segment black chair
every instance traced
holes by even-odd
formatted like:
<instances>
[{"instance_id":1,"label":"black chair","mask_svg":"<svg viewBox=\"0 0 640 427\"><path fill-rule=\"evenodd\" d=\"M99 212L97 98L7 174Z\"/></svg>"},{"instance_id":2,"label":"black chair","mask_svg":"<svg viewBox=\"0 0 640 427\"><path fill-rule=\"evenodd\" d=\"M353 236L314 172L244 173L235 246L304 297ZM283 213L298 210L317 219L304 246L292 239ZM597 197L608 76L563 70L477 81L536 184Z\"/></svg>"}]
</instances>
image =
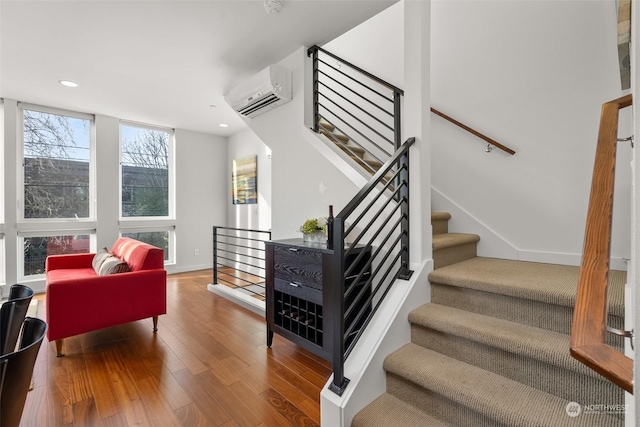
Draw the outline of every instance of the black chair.
<instances>
[{"instance_id":1,"label":"black chair","mask_svg":"<svg viewBox=\"0 0 640 427\"><path fill-rule=\"evenodd\" d=\"M24 320L19 348L17 351L0 356L0 427L15 427L19 426L31 380L36 359L47 328L47 323L40 319L28 317Z\"/></svg>"},{"instance_id":2,"label":"black chair","mask_svg":"<svg viewBox=\"0 0 640 427\"><path fill-rule=\"evenodd\" d=\"M0 355L13 352L15 349L21 327L24 320L34 293L32 289L23 285L16 284L11 286L9 294L9 300L3 304L0 310Z\"/></svg>"},{"instance_id":3,"label":"black chair","mask_svg":"<svg viewBox=\"0 0 640 427\"><path fill-rule=\"evenodd\" d=\"M27 298L32 299L30 298L34 295L34 291L29 287L24 285L19 284L15 284L10 287L9 297L8 300L10 301L18 299Z\"/></svg>"}]
</instances>

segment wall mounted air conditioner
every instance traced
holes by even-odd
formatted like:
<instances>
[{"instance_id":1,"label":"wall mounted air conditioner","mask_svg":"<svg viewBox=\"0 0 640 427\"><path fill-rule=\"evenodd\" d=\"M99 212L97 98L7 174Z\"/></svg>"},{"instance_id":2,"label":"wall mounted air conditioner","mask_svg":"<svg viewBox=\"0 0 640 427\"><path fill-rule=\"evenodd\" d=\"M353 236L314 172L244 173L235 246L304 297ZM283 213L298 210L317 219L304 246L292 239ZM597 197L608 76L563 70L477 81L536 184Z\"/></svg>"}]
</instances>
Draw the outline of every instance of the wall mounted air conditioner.
<instances>
[{"instance_id":1,"label":"wall mounted air conditioner","mask_svg":"<svg viewBox=\"0 0 640 427\"><path fill-rule=\"evenodd\" d=\"M291 73L288 69L279 65L271 65L260 72L242 84L230 91L225 97L226 102L237 112L243 116L252 118L266 112L291 100L292 96Z\"/></svg>"}]
</instances>

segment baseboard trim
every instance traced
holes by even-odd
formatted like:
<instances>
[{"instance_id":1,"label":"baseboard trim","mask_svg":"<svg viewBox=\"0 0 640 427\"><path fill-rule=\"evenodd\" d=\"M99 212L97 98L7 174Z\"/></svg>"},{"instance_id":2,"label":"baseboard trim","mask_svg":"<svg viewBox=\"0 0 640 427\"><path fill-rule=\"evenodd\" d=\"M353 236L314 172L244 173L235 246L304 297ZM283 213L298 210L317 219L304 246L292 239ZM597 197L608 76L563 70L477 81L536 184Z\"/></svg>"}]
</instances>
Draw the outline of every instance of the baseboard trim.
<instances>
[{"instance_id":1,"label":"baseboard trim","mask_svg":"<svg viewBox=\"0 0 640 427\"><path fill-rule=\"evenodd\" d=\"M167 271L167 274L175 274L202 270L213 269L213 263L206 263L208 264L195 265L180 267L176 267L175 264L165 266L165 270Z\"/></svg>"},{"instance_id":2,"label":"baseboard trim","mask_svg":"<svg viewBox=\"0 0 640 427\"><path fill-rule=\"evenodd\" d=\"M581 266L582 255L580 254L546 252L535 251L518 250L517 260L522 261L564 265L577 266ZM611 257L609 269L614 270L627 271L627 259L616 257Z\"/></svg>"},{"instance_id":3,"label":"baseboard trim","mask_svg":"<svg viewBox=\"0 0 640 427\"><path fill-rule=\"evenodd\" d=\"M457 232L472 233L481 236L478 246L478 256L494 258L509 259L516 260L518 256L518 249L505 238L480 221L458 204L450 199L437 189L432 186L431 191L432 210L439 211L449 212L452 217L449 223L450 230Z\"/></svg>"},{"instance_id":4,"label":"baseboard trim","mask_svg":"<svg viewBox=\"0 0 640 427\"><path fill-rule=\"evenodd\" d=\"M207 288L210 292L223 297L261 316L265 316L265 302L257 300L249 296L236 291L224 285L216 284L208 284Z\"/></svg>"},{"instance_id":5,"label":"baseboard trim","mask_svg":"<svg viewBox=\"0 0 640 427\"><path fill-rule=\"evenodd\" d=\"M481 238L478 244L478 256L533 262L575 266L580 266L582 255L577 253L564 253L532 250L517 248L506 239L477 219L470 213L432 186L432 207L434 211L443 211L448 212L452 215L449 228L456 232L462 232L478 234ZM610 262L610 269L627 271L627 263L625 259L620 257L611 257Z\"/></svg>"}]
</instances>

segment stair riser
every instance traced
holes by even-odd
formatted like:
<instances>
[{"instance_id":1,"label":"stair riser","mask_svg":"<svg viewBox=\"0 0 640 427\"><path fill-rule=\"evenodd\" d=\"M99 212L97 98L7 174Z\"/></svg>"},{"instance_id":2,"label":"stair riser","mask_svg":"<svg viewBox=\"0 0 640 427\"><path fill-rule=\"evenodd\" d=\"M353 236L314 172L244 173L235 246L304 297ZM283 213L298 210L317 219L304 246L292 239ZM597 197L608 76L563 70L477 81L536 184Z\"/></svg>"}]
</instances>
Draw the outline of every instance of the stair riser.
<instances>
[{"instance_id":1,"label":"stair riser","mask_svg":"<svg viewBox=\"0 0 640 427\"><path fill-rule=\"evenodd\" d=\"M467 407L452 401L437 393L422 387L397 375L391 373L387 373L387 392L392 395L405 402L453 425L458 426L506 427L509 426L497 422L478 413Z\"/></svg>"},{"instance_id":2,"label":"stair riser","mask_svg":"<svg viewBox=\"0 0 640 427\"><path fill-rule=\"evenodd\" d=\"M353 155L357 156L361 158L364 156L365 150L359 147L350 145L340 144L336 143L336 145L346 153L349 155Z\"/></svg>"},{"instance_id":3,"label":"stair riser","mask_svg":"<svg viewBox=\"0 0 640 427\"><path fill-rule=\"evenodd\" d=\"M379 427L402 426L431 427L455 427L445 422L431 416L405 402L400 401L388 393L384 393L371 404L375 406L368 411L361 411L352 420L351 427Z\"/></svg>"},{"instance_id":4,"label":"stair riser","mask_svg":"<svg viewBox=\"0 0 640 427\"><path fill-rule=\"evenodd\" d=\"M319 128L322 130L329 132L334 132L332 131L336 128L335 127L326 121L321 119L320 121L319 119Z\"/></svg>"},{"instance_id":5,"label":"stair riser","mask_svg":"<svg viewBox=\"0 0 640 427\"><path fill-rule=\"evenodd\" d=\"M436 235L437 234L445 234L449 232L448 229L448 220L435 220L433 218L431 222L432 226L432 234Z\"/></svg>"},{"instance_id":6,"label":"stair riser","mask_svg":"<svg viewBox=\"0 0 640 427\"><path fill-rule=\"evenodd\" d=\"M477 256L477 243L469 243L465 244L441 249L433 251L434 269L436 269L472 258Z\"/></svg>"},{"instance_id":7,"label":"stair riser","mask_svg":"<svg viewBox=\"0 0 640 427\"><path fill-rule=\"evenodd\" d=\"M572 324L573 308L560 306L508 296L479 291L471 289L440 284L431 282L431 302L480 314L566 334L570 334L570 326ZM615 328L623 328L623 319L618 316L609 315L608 324ZM619 348L623 346L622 338L608 334L608 344Z\"/></svg>"},{"instance_id":8,"label":"stair riser","mask_svg":"<svg viewBox=\"0 0 640 427\"><path fill-rule=\"evenodd\" d=\"M586 426L611 427L624 427L624 421L614 417L597 414L585 414L572 418L565 414L565 405L557 407L550 407L544 402L528 402L522 401L504 402L516 406L539 408L540 417L534 425L516 417L507 417L498 413L482 414L462 404L423 387L397 375L387 372L387 392L404 401L438 418L460 427L552 427L569 426L582 427ZM553 417L544 416L546 411L559 414L563 424L558 424L557 418L552 422ZM462 387L470 387L470 384L461 384Z\"/></svg>"},{"instance_id":9,"label":"stair riser","mask_svg":"<svg viewBox=\"0 0 640 427\"><path fill-rule=\"evenodd\" d=\"M456 336L413 324L412 329L412 342L416 344L464 362L492 372L569 400L587 404L605 403L612 404L624 404L624 395L621 389L608 382L595 377L570 370L528 357L518 355L480 343L472 341ZM576 371L583 368L576 361Z\"/></svg>"}]
</instances>

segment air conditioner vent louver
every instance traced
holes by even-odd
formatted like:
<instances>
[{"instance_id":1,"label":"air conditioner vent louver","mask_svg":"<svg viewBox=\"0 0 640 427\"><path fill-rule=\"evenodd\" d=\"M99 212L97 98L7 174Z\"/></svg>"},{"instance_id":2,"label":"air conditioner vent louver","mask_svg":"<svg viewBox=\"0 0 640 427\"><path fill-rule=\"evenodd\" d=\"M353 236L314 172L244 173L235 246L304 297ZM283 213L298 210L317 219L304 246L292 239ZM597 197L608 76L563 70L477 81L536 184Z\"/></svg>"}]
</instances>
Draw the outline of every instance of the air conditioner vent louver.
<instances>
[{"instance_id":1,"label":"air conditioner vent louver","mask_svg":"<svg viewBox=\"0 0 640 427\"><path fill-rule=\"evenodd\" d=\"M271 65L260 72L243 84L233 89L225 97L226 102L237 112L243 116L252 118L270 110L291 100L291 74L289 70L279 65Z\"/></svg>"},{"instance_id":2,"label":"air conditioner vent louver","mask_svg":"<svg viewBox=\"0 0 640 427\"><path fill-rule=\"evenodd\" d=\"M249 116L253 113L267 106L280 100L276 95L270 94L265 98L239 110L237 112L245 116Z\"/></svg>"}]
</instances>

